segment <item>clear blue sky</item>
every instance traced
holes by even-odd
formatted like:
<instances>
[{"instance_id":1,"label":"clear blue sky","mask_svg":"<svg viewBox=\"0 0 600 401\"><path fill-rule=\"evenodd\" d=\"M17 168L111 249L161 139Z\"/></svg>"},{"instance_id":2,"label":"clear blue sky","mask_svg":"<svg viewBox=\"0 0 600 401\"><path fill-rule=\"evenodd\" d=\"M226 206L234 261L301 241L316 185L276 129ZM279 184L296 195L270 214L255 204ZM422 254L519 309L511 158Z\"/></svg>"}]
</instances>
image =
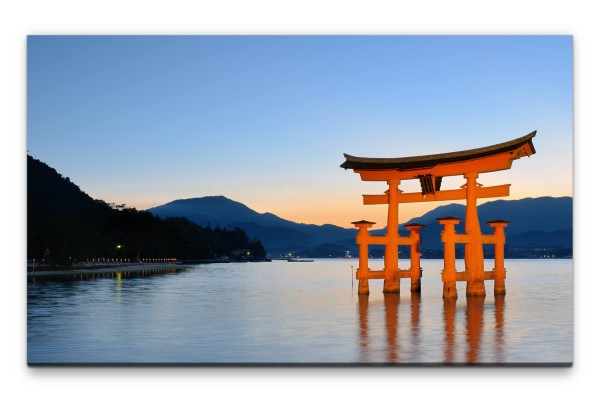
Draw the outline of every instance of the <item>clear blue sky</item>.
<instances>
[{"instance_id":1,"label":"clear blue sky","mask_svg":"<svg viewBox=\"0 0 600 401\"><path fill-rule=\"evenodd\" d=\"M29 154L57 169L93 197L144 209L178 199L222 194L261 212L268 211L298 222L345 225L364 217L385 225L385 206L361 206L361 193L383 193L385 185L361 182L355 173L340 168L344 153L375 157L401 157L469 149L507 141L537 130L534 144L538 153L531 158L517 160L510 171L480 176L484 185L511 183L511 199L533 196L572 196L573 86L572 37L565 36L29 36L27 48L27 147ZM440 203L401 206L400 222L416 217Z\"/></svg>"}]
</instances>

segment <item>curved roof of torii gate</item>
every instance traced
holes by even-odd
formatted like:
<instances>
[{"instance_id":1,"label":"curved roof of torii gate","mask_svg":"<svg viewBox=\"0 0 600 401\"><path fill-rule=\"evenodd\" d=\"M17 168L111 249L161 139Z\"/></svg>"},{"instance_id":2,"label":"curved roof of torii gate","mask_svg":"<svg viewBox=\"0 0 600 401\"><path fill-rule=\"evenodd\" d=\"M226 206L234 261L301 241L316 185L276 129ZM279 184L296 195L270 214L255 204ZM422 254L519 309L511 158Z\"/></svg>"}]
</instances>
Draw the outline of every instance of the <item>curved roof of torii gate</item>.
<instances>
[{"instance_id":1,"label":"curved roof of torii gate","mask_svg":"<svg viewBox=\"0 0 600 401\"><path fill-rule=\"evenodd\" d=\"M446 153L428 155L397 158L373 158L352 156L344 153L346 161L339 166L346 169L363 170L394 170L398 171L418 169L425 169L437 166L442 164L457 163L488 157L516 150L527 144L531 150L531 154L536 153L531 139L535 136L537 131L534 131L524 136L510 141L485 147L468 150Z\"/></svg>"}]
</instances>

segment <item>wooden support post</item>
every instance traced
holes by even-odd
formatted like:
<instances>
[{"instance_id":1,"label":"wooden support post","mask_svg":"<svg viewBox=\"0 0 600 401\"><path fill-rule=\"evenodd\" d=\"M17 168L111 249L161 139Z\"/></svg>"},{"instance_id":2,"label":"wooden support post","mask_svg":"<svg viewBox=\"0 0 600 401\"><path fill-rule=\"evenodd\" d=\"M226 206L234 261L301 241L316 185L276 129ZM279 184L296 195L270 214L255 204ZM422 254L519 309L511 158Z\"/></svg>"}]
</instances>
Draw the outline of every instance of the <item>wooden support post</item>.
<instances>
[{"instance_id":1,"label":"wooden support post","mask_svg":"<svg viewBox=\"0 0 600 401\"><path fill-rule=\"evenodd\" d=\"M477 173L467 173L463 175L467 179L466 186L466 203L465 226L465 234L469 237L469 242L465 244L465 269L467 277L467 283L466 296L485 296L484 273L483 242L477 211L477 200L476 193L477 185L476 180L479 174Z\"/></svg>"},{"instance_id":2,"label":"wooden support post","mask_svg":"<svg viewBox=\"0 0 600 401\"><path fill-rule=\"evenodd\" d=\"M369 236L368 229L375 223L368 221L362 220L351 223L359 229L356 239L356 242L359 246L359 266L356 274L356 278L359 282L358 289L358 295L369 295L368 272L369 272L368 263L368 252Z\"/></svg>"},{"instance_id":3,"label":"wooden support post","mask_svg":"<svg viewBox=\"0 0 600 401\"><path fill-rule=\"evenodd\" d=\"M411 246L410 244L410 258L411 262L410 266L411 278L411 292L420 293L421 291L421 277L420 254L420 248L419 250L420 242L420 230L425 226L421 224L408 224L403 226L410 231Z\"/></svg>"},{"instance_id":4,"label":"wooden support post","mask_svg":"<svg viewBox=\"0 0 600 401\"><path fill-rule=\"evenodd\" d=\"M444 245L444 267L442 272L443 290L443 298L457 298L456 283L456 273L455 250L456 237L455 232L455 225L459 223L462 219L447 216L449 217L436 218L444 228L441 234L441 238Z\"/></svg>"},{"instance_id":5,"label":"wooden support post","mask_svg":"<svg viewBox=\"0 0 600 401\"><path fill-rule=\"evenodd\" d=\"M494 229L495 245L495 265L494 269L495 273L494 292L495 295L506 295L505 284L506 271L504 264L504 252L505 236L504 229L509 223L508 221L498 220L486 222Z\"/></svg>"},{"instance_id":6,"label":"wooden support post","mask_svg":"<svg viewBox=\"0 0 600 401\"><path fill-rule=\"evenodd\" d=\"M387 181L389 186L388 197L388 208L387 229L384 262L384 268L385 274L383 292L399 293L400 289L400 271L398 265L398 203L399 185L400 181L397 179L390 179Z\"/></svg>"}]
</instances>

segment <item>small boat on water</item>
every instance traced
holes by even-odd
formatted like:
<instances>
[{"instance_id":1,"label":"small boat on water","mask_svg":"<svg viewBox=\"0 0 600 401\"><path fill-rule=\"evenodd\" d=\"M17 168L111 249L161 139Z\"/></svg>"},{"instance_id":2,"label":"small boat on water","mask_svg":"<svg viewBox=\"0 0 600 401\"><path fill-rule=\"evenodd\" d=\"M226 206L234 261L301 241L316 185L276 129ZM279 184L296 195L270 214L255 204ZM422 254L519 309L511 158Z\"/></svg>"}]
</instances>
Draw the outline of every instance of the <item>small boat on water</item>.
<instances>
[{"instance_id":1,"label":"small boat on water","mask_svg":"<svg viewBox=\"0 0 600 401\"><path fill-rule=\"evenodd\" d=\"M288 262L312 262L315 260L310 259L296 258L290 258L289 257Z\"/></svg>"}]
</instances>

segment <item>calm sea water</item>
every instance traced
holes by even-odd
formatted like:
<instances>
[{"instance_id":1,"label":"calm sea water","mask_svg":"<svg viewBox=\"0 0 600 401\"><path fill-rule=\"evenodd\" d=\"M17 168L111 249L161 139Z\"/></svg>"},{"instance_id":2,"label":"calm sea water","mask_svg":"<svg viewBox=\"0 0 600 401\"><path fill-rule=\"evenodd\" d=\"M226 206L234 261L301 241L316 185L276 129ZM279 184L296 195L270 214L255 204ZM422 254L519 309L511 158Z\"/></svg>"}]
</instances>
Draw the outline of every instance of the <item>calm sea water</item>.
<instances>
[{"instance_id":1,"label":"calm sea water","mask_svg":"<svg viewBox=\"0 0 600 401\"><path fill-rule=\"evenodd\" d=\"M357 259L317 260L312 263L289 263L285 261L200 265L179 273L127 279L106 278L77 281L39 281L28 284L28 363L33 364L120 364L145 363L166 364L259 363L468 364L572 363L573 356L573 260L507 260L506 297L493 297L493 282L486 282L487 297L466 299L464 282L457 285L459 297L455 302L443 302L440 275L443 261L424 259L421 297L411 296L409 280L402 279L400 295L382 294L382 280L371 280L369 297L358 296L353 271L358 265ZM375 261L370 267L383 268L383 261ZM491 270L493 261L486 261L486 270Z\"/></svg>"}]
</instances>

